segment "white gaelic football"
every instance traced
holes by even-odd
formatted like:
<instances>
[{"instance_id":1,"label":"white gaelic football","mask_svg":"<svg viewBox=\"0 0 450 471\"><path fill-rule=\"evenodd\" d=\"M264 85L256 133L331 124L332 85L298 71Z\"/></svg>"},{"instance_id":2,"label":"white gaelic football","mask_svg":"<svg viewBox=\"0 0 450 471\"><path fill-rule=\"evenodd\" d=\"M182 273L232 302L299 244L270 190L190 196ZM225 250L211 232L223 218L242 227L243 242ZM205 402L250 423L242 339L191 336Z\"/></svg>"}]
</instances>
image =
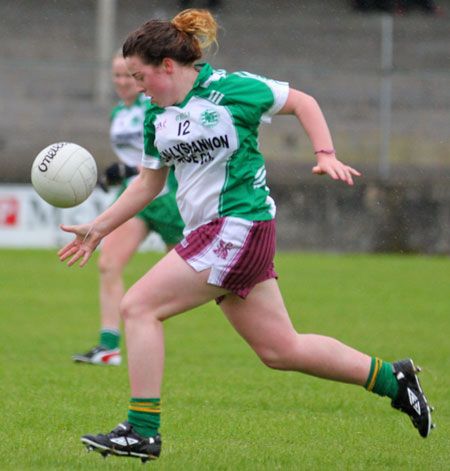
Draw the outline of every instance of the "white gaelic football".
<instances>
[{"instance_id":1,"label":"white gaelic football","mask_svg":"<svg viewBox=\"0 0 450 471\"><path fill-rule=\"evenodd\" d=\"M31 181L37 193L47 202L55 207L66 208L77 206L86 200L91 194L97 182L97 166L93 157L85 148L73 143L61 142L49 145L38 154L33 163L31 174Z\"/></svg>"}]
</instances>

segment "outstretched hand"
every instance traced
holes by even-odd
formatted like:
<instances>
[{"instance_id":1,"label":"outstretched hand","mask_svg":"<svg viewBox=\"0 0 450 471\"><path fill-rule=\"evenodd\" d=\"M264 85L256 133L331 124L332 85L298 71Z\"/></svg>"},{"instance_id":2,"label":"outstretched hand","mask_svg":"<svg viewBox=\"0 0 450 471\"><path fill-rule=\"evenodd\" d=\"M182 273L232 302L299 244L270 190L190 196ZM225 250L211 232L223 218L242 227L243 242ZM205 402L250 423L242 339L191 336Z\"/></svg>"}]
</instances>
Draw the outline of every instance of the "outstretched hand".
<instances>
[{"instance_id":1,"label":"outstretched hand","mask_svg":"<svg viewBox=\"0 0 450 471\"><path fill-rule=\"evenodd\" d=\"M81 258L80 267L83 267L87 262L93 252L100 242L102 237L98 231L94 230L92 225L88 224L66 226L61 224L60 227L63 231L72 233L76 235L76 238L57 252L61 262L64 261L70 257L72 257L66 265L71 266Z\"/></svg>"},{"instance_id":2,"label":"outstretched hand","mask_svg":"<svg viewBox=\"0 0 450 471\"><path fill-rule=\"evenodd\" d=\"M341 180L348 183L349 185L353 185L353 180L352 176L360 176L361 174L356 170L351 167L344 164L335 157L329 156L325 156L323 157L319 157L317 165L313 167L312 172L319 175L327 174L335 180Z\"/></svg>"}]
</instances>

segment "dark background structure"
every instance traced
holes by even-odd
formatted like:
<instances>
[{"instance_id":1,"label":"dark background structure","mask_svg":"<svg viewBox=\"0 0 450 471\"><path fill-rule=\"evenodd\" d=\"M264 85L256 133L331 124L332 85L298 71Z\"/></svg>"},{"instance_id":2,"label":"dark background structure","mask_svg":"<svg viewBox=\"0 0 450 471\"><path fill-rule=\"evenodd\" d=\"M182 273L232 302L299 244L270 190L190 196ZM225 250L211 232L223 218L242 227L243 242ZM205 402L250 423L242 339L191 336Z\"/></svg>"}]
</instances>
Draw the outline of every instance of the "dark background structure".
<instances>
[{"instance_id":1,"label":"dark background structure","mask_svg":"<svg viewBox=\"0 0 450 471\"><path fill-rule=\"evenodd\" d=\"M314 159L310 143L294 118L277 116L271 125L261 127L260 144L267 161L269 183L277 197L281 244L316 249L421 251L447 254L450 243L445 236L450 224L449 194L450 172L450 0L440 0L436 11L426 11L416 4L406 12L395 9L388 13L375 9L355 9L355 2L343 0L248 0L224 0L214 3L213 12L221 26L218 50L205 57L213 66L230 70L246 70L276 79L289 81L292 86L313 95L323 108L341 158L364 172L357 189L348 189L345 197L336 196L343 188L331 182L309 178ZM109 82L105 81L106 99L99 100L96 91L100 71L109 68L109 63L99 61L96 52L97 0L17 0L13 2L2 0L0 6L0 158L2 165L0 183L29 183L31 162L40 150L53 142L72 141L84 146L93 153L101 170L114 158L108 140L109 112L116 99ZM392 88L392 119L390 147L390 172L388 178L379 176L381 60L381 27L383 14L393 17L393 67L390 73ZM127 34L151 17L172 18L182 6L209 7L210 1L117 0L112 50L119 48ZM340 241L317 236L325 231L318 220L310 231L305 229L308 216L297 206L303 197L306 209L334 198L332 214L348 214L348 202L356 194L362 216L351 222L355 234ZM368 229L364 215L371 214L371 223L376 227L359 244L357 230ZM405 232L415 226L420 233L427 229L427 234L421 237ZM364 201L379 212L371 213L362 205ZM414 218L424 218L420 224L413 223ZM294 233L306 234L304 240Z\"/></svg>"}]
</instances>

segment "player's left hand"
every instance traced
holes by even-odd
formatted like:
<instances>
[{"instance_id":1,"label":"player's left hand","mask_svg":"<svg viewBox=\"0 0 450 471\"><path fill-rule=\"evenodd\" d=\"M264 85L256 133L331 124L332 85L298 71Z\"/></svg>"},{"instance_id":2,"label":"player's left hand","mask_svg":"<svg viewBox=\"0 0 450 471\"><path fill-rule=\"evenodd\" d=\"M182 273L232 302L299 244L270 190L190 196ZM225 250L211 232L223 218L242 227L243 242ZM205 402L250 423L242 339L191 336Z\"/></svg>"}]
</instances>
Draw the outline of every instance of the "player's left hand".
<instances>
[{"instance_id":1,"label":"player's left hand","mask_svg":"<svg viewBox=\"0 0 450 471\"><path fill-rule=\"evenodd\" d=\"M57 252L61 262L64 261L70 257L72 257L66 265L71 266L81 258L80 267L84 266L102 239L102 236L99 232L95 230L91 224L87 224L68 226L61 224L60 227L63 231L70 232L76 235L76 238Z\"/></svg>"},{"instance_id":2,"label":"player's left hand","mask_svg":"<svg viewBox=\"0 0 450 471\"><path fill-rule=\"evenodd\" d=\"M312 173L320 175L327 174L335 180L341 180L348 183L349 185L353 185L353 176L359 176L361 175L358 171L353 168L349 166L344 164L340 161L334 156L330 156L319 156L318 159L317 165L312 168Z\"/></svg>"}]
</instances>

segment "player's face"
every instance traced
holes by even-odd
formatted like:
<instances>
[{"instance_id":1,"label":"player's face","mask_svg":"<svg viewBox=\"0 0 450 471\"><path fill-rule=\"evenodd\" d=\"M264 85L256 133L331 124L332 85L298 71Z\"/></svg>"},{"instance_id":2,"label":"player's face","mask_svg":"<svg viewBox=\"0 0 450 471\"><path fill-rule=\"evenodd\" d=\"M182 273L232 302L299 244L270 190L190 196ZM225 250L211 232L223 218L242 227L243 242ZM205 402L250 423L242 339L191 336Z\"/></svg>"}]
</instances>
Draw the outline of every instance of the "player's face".
<instances>
[{"instance_id":1,"label":"player's face","mask_svg":"<svg viewBox=\"0 0 450 471\"><path fill-rule=\"evenodd\" d=\"M120 57L115 57L112 64L113 80L119 98L123 100L127 104L132 104L136 99L139 93L136 83L134 79L129 72L124 58Z\"/></svg>"},{"instance_id":2,"label":"player's face","mask_svg":"<svg viewBox=\"0 0 450 471\"><path fill-rule=\"evenodd\" d=\"M151 102L156 104L161 107L169 106L173 104L173 90L171 76L168 72L164 63L158 66L143 63L141 59L137 56L130 56L125 59L129 71L136 83L137 88L139 92L143 92L146 96L151 97Z\"/></svg>"}]
</instances>

